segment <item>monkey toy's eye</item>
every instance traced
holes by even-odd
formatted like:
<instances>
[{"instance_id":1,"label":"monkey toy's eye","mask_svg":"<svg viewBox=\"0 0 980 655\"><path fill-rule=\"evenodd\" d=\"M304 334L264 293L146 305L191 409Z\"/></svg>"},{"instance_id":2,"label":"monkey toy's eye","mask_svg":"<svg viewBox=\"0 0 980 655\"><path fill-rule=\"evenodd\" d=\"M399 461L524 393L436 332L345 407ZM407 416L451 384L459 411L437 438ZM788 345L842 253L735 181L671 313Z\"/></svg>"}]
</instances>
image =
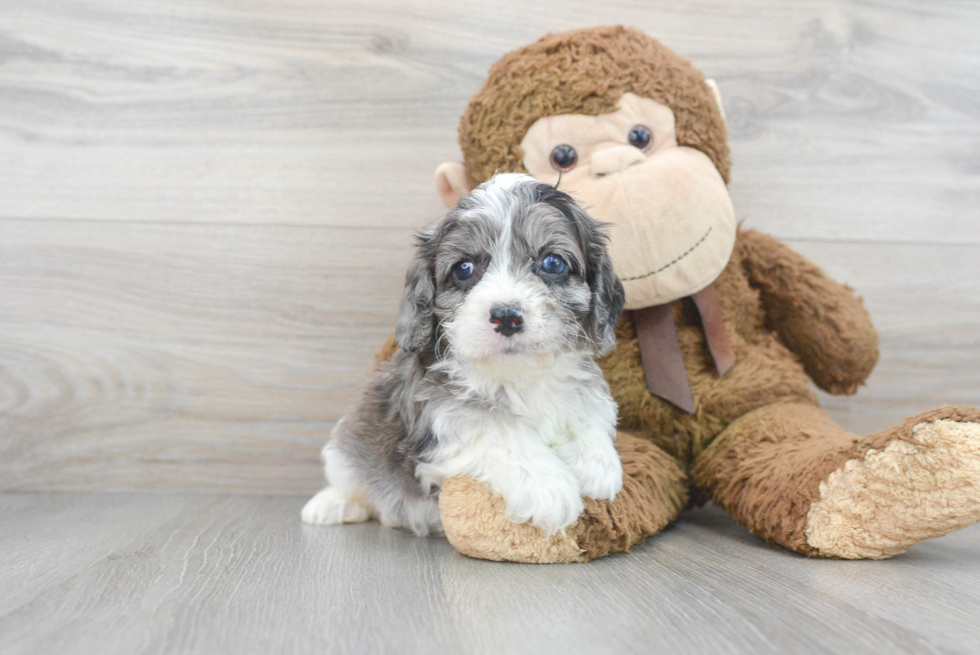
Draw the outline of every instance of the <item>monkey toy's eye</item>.
<instances>
[{"instance_id":1,"label":"monkey toy's eye","mask_svg":"<svg viewBox=\"0 0 980 655\"><path fill-rule=\"evenodd\" d=\"M565 272L567 265L564 259L555 254L549 254L543 259L541 267L542 271L550 275L560 275Z\"/></svg>"},{"instance_id":2,"label":"monkey toy's eye","mask_svg":"<svg viewBox=\"0 0 980 655\"><path fill-rule=\"evenodd\" d=\"M652 133L650 129L642 124L639 124L632 127L628 135L629 143L635 147L642 150L648 147L652 140Z\"/></svg>"},{"instance_id":3,"label":"monkey toy's eye","mask_svg":"<svg viewBox=\"0 0 980 655\"><path fill-rule=\"evenodd\" d=\"M464 260L457 263L453 268L453 273L456 279L463 282L473 276L475 269L474 263L469 260Z\"/></svg>"},{"instance_id":4,"label":"monkey toy's eye","mask_svg":"<svg viewBox=\"0 0 980 655\"><path fill-rule=\"evenodd\" d=\"M552 150L550 158L551 164L555 169L561 172L566 172L574 168L577 162L578 156L576 150L571 146L567 144L562 144L557 146Z\"/></svg>"}]
</instances>

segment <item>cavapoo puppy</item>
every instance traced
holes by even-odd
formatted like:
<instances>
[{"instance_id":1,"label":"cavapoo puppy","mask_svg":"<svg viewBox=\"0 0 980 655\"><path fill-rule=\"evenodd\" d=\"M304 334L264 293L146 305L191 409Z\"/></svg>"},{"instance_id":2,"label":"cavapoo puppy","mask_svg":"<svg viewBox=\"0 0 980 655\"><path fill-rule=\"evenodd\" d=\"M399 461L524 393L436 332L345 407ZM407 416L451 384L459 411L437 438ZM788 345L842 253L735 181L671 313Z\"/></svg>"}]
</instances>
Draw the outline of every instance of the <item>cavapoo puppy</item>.
<instances>
[{"instance_id":1,"label":"cavapoo puppy","mask_svg":"<svg viewBox=\"0 0 980 655\"><path fill-rule=\"evenodd\" d=\"M618 411L594 357L614 347L614 330L623 310L624 291L607 254L605 230L566 194L523 174L500 174L465 196L442 221L419 234L416 254L408 272L395 336L400 349L373 374L350 410L337 425L323 451L327 484L301 511L304 522L318 524L361 522L376 516L386 526L408 528L419 536L441 531L437 494L443 478L468 474L504 499L510 521L531 523L551 534L572 525L583 510L582 496L612 500L622 487L622 465L613 444Z\"/></svg>"}]
</instances>

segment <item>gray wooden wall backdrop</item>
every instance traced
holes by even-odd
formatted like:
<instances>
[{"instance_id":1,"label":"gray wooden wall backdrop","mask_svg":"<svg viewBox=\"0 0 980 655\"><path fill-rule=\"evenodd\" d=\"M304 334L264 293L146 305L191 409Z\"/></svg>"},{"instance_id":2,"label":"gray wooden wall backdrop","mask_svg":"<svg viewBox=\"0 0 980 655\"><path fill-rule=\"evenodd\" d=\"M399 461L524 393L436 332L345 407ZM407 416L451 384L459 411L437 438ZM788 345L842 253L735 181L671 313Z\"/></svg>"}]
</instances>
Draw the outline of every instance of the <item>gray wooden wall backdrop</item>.
<instances>
[{"instance_id":1,"label":"gray wooden wall backdrop","mask_svg":"<svg viewBox=\"0 0 980 655\"><path fill-rule=\"evenodd\" d=\"M867 387L852 399L827 399L835 417L854 430L876 430L942 402L980 405L980 5L970 2L715 0L656 1L190 0L0 0L0 488L10 490L216 489L268 493L306 493L319 485L318 450L393 323L412 230L441 214L430 177L438 162L458 158L455 122L489 67L501 54L551 31L622 22L648 30L718 80L725 99L735 163L731 188L738 214L747 224L774 233L862 292L882 334L882 361Z\"/></svg>"}]
</instances>

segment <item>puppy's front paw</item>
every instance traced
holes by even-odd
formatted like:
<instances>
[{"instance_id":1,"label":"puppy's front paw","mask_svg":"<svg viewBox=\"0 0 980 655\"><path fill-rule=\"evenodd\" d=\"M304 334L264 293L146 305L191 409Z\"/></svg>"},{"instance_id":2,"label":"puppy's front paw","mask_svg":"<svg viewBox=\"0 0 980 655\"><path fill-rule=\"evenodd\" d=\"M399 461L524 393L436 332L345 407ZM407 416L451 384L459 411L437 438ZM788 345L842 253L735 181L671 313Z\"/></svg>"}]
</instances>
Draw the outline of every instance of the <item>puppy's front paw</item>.
<instances>
[{"instance_id":1,"label":"puppy's front paw","mask_svg":"<svg viewBox=\"0 0 980 655\"><path fill-rule=\"evenodd\" d=\"M571 476L556 479L551 475L542 480L529 477L525 482L503 494L507 510L506 515L511 522L518 523L530 522L550 535L561 531L575 523L584 509L584 503L578 488Z\"/></svg>"},{"instance_id":2,"label":"puppy's front paw","mask_svg":"<svg viewBox=\"0 0 980 655\"><path fill-rule=\"evenodd\" d=\"M578 481L582 495L598 500L605 500L612 501L621 490L623 485L623 473L621 461L615 449L603 449L594 453L592 457L580 459L572 469Z\"/></svg>"},{"instance_id":3,"label":"puppy's front paw","mask_svg":"<svg viewBox=\"0 0 980 655\"><path fill-rule=\"evenodd\" d=\"M556 452L560 458L569 468L577 481L581 494L597 500L613 500L622 488L623 480L623 472L620 458L611 438L603 431L597 432L570 440L555 447Z\"/></svg>"},{"instance_id":4,"label":"puppy's front paw","mask_svg":"<svg viewBox=\"0 0 980 655\"><path fill-rule=\"evenodd\" d=\"M348 497L335 487L326 487L309 500L303 508L301 514L302 521L309 524L320 525L363 522L371 519L372 511L367 504Z\"/></svg>"}]
</instances>

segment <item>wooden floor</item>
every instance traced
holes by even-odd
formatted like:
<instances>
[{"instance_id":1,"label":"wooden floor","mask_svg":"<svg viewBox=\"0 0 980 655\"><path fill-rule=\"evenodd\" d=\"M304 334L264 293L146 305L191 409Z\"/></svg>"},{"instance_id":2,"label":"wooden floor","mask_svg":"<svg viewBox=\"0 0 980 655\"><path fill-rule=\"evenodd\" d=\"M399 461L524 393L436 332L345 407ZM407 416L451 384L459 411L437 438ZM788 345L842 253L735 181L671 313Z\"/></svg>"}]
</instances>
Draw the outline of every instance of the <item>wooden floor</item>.
<instances>
[{"instance_id":1,"label":"wooden floor","mask_svg":"<svg viewBox=\"0 0 980 655\"><path fill-rule=\"evenodd\" d=\"M713 507L687 513L676 525L627 554L587 564L542 566L489 563L461 557L441 538L420 539L372 524L313 528L296 520L304 498L213 495L0 494L0 649L5 655L69 653L78 655L308 653L542 654L835 653L976 654L980 649L980 525L922 545L892 560L877 562L814 561L768 547Z\"/></svg>"}]
</instances>

